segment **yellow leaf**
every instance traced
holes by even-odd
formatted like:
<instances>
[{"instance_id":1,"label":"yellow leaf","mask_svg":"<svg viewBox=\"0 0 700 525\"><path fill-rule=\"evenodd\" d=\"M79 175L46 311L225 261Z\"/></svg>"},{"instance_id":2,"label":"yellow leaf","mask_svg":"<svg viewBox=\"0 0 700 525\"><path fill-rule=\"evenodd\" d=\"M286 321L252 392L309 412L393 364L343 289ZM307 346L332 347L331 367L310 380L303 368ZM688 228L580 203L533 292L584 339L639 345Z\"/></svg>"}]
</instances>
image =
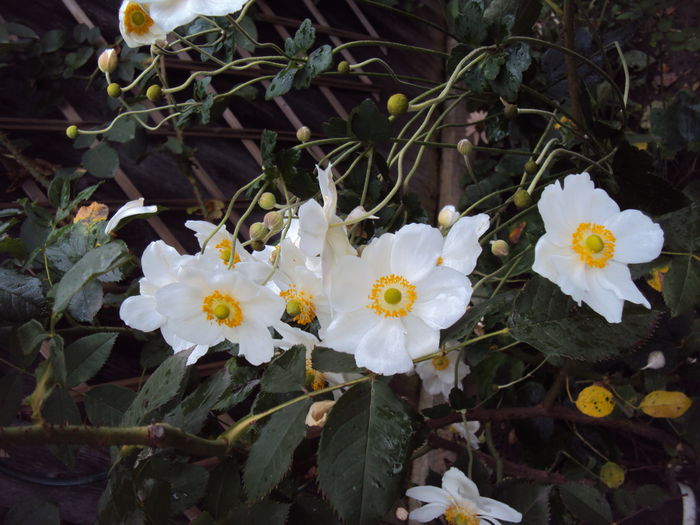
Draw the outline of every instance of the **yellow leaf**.
<instances>
[{"instance_id":1,"label":"yellow leaf","mask_svg":"<svg viewBox=\"0 0 700 525\"><path fill-rule=\"evenodd\" d=\"M607 416L613 411L615 404L612 393L604 387L595 385L591 385L580 392L576 402L577 409L584 414L589 416L598 418Z\"/></svg>"},{"instance_id":2,"label":"yellow leaf","mask_svg":"<svg viewBox=\"0 0 700 525\"><path fill-rule=\"evenodd\" d=\"M652 417L673 419L682 416L692 404L692 400L686 396L683 392L673 391L664 391L658 390L650 393L641 400L640 409L646 414Z\"/></svg>"},{"instance_id":3,"label":"yellow leaf","mask_svg":"<svg viewBox=\"0 0 700 525\"><path fill-rule=\"evenodd\" d=\"M89 206L80 207L77 211L73 223L84 222L90 225L103 220L106 220L109 214L109 208L104 204L96 202L92 202Z\"/></svg>"},{"instance_id":4,"label":"yellow leaf","mask_svg":"<svg viewBox=\"0 0 700 525\"><path fill-rule=\"evenodd\" d=\"M624 483L625 477L625 471L621 466L613 462L607 462L601 467L599 475L601 482L607 486L607 487L612 489L620 487Z\"/></svg>"},{"instance_id":5,"label":"yellow leaf","mask_svg":"<svg viewBox=\"0 0 700 525\"><path fill-rule=\"evenodd\" d=\"M653 268L650 272L650 277L646 281L649 285L651 287L658 292L662 292L663 288L663 281L665 274L669 271L670 267L667 263L664 265L659 267Z\"/></svg>"}]
</instances>

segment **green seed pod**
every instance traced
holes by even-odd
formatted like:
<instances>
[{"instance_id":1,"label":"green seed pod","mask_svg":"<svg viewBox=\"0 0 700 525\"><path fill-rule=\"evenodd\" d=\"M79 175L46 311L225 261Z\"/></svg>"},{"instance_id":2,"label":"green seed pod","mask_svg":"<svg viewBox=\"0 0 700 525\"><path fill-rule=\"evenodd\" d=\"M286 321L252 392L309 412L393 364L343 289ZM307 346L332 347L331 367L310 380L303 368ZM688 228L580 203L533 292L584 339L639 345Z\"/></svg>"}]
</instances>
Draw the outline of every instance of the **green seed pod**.
<instances>
[{"instance_id":1,"label":"green seed pod","mask_svg":"<svg viewBox=\"0 0 700 525\"><path fill-rule=\"evenodd\" d=\"M526 163L524 167L525 172L529 175L533 175L538 171L539 167L537 163L533 160L531 159L526 162Z\"/></svg>"},{"instance_id":2,"label":"green seed pod","mask_svg":"<svg viewBox=\"0 0 700 525\"><path fill-rule=\"evenodd\" d=\"M516 191L514 198L514 203L518 209L523 209L531 205L532 200L530 195L525 189L521 188Z\"/></svg>"},{"instance_id":3,"label":"green seed pod","mask_svg":"<svg viewBox=\"0 0 700 525\"><path fill-rule=\"evenodd\" d=\"M107 89L107 93L110 97L114 98L118 98L121 95L122 91L120 86L116 83L112 83L108 85Z\"/></svg>"},{"instance_id":4,"label":"green seed pod","mask_svg":"<svg viewBox=\"0 0 700 525\"><path fill-rule=\"evenodd\" d=\"M513 104L506 104L504 108L504 115L507 119L511 120L516 118L518 114L518 109L517 105Z\"/></svg>"},{"instance_id":5,"label":"green seed pod","mask_svg":"<svg viewBox=\"0 0 700 525\"><path fill-rule=\"evenodd\" d=\"M252 242L251 242L250 246L253 251L262 251L265 249L265 245L263 241L261 240L256 240Z\"/></svg>"},{"instance_id":6,"label":"green seed pod","mask_svg":"<svg viewBox=\"0 0 700 525\"><path fill-rule=\"evenodd\" d=\"M251 240L256 241L261 240L265 238L269 232L268 228L261 222L256 222L251 225L249 232Z\"/></svg>"},{"instance_id":7,"label":"green seed pod","mask_svg":"<svg viewBox=\"0 0 700 525\"><path fill-rule=\"evenodd\" d=\"M274 194L270 192L264 192L260 197L258 203L261 208L265 210L270 210L274 208L276 204L276 198Z\"/></svg>"},{"instance_id":8,"label":"green seed pod","mask_svg":"<svg viewBox=\"0 0 700 525\"><path fill-rule=\"evenodd\" d=\"M146 92L146 96L150 101L155 102L161 98L162 94L162 88L158 85L154 84L149 87Z\"/></svg>"},{"instance_id":9,"label":"green seed pod","mask_svg":"<svg viewBox=\"0 0 700 525\"><path fill-rule=\"evenodd\" d=\"M303 143L308 142L311 138L311 133L310 129L306 126L303 126L297 130L296 135L298 141Z\"/></svg>"},{"instance_id":10,"label":"green seed pod","mask_svg":"<svg viewBox=\"0 0 700 525\"><path fill-rule=\"evenodd\" d=\"M337 67L337 71L342 74L348 74L350 70L350 66L348 62L344 60L339 63Z\"/></svg>"},{"instance_id":11,"label":"green seed pod","mask_svg":"<svg viewBox=\"0 0 700 525\"><path fill-rule=\"evenodd\" d=\"M76 125L72 125L68 127L67 127L65 133L66 131L66 136L70 139L75 139L80 134Z\"/></svg>"},{"instance_id":12,"label":"green seed pod","mask_svg":"<svg viewBox=\"0 0 700 525\"><path fill-rule=\"evenodd\" d=\"M389 98L387 102L387 109L390 114L394 116L400 116L406 113L408 109L409 105L408 98L404 94L400 93L396 93Z\"/></svg>"}]
</instances>

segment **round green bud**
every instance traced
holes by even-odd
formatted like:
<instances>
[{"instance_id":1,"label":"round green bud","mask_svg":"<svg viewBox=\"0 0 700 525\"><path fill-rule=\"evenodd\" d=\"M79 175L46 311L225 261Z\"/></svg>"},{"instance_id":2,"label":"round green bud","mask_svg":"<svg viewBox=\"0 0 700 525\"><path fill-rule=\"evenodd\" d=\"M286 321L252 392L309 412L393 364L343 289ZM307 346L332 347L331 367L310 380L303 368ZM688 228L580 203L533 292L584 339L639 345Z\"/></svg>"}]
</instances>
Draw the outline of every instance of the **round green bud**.
<instances>
[{"instance_id":1,"label":"round green bud","mask_svg":"<svg viewBox=\"0 0 700 525\"><path fill-rule=\"evenodd\" d=\"M606 462L601 468L599 475L601 482L607 486L608 488L615 489L621 486L625 480L625 470L619 465L613 462Z\"/></svg>"},{"instance_id":2,"label":"round green bud","mask_svg":"<svg viewBox=\"0 0 700 525\"><path fill-rule=\"evenodd\" d=\"M274 208L276 204L276 198L274 194L270 192L264 192L260 197L258 203L261 208L265 210L270 210Z\"/></svg>"},{"instance_id":3,"label":"round green bud","mask_svg":"<svg viewBox=\"0 0 700 525\"><path fill-rule=\"evenodd\" d=\"M162 90L160 86L156 84L152 84L147 90L146 93L146 97L152 102L156 102L161 98L162 94Z\"/></svg>"},{"instance_id":4,"label":"round green bud","mask_svg":"<svg viewBox=\"0 0 700 525\"><path fill-rule=\"evenodd\" d=\"M508 243L504 240L500 240L490 241L492 254L499 257L504 257L508 256L509 252L509 247Z\"/></svg>"},{"instance_id":5,"label":"round green bud","mask_svg":"<svg viewBox=\"0 0 700 525\"><path fill-rule=\"evenodd\" d=\"M601 237L595 234L591 234L585 239L585 243L587 247L591 252L595 253L599 253L604 249L605 245Z\"/></svg>"},{"instance_id":6,"label":"round green bud","mask_svg":"<svg viewBox=\"0 0 700 525\"><path fill-rule=\"evenodd\" d=\"M66 128L66 136L70 139L76 139L79 134L79 133L78 129L76 125L71 125Z\"/></svg>"},{"instance_id":7,"label":"round green bud","mask_svg":"<svg viewBox=\"0 0 700 525\"><path fill-rule=\"evenodd\" d=\"M350 66L348 62L344 60L339 63L337 67L337 71L342 74L348 74L350 70Z\"/></svg>"},{"instance_id":8,"label":"round green bud","mask_svg":"<svg viewBox=\"0 0 700 525\"><path fill-rule=\"evenodd\" d=\"M227 305L223 304L219 304L214 308L213 313L216 318L220 320L222 320L228 318L230 314L230 309Z\"/></svg>"},{"instance_id":9,"label":"round green bud","mask_svg":"<svg viewBox=\"0 0 700 525\"><path fill-rule=\"evenodd\" d=\"M525 189L521 188L516 191L514 195L514 200L515 206L519 209L523 209L531 205L532 200L530 195Z\"/></svg>"},{"instance_id":10,"label":"round green bud","mask_svg":"<svg viewBox=\"0 0 700 525\"><path fill-rule=\"evenodd\" d=\"M389 304L397 304L401 301L402 297L401 291L396 288L389 288L384 292L384 297L385 301Z\"/></svg>"},{"instance_id":11,"label":"round green bud","mask_svg":"<svg viewBox=\"0 0 700 525\"><path fill-rule=\"evenodd\" d=\"M276 232L281 230L284 225L284 219L281 213L274 211L266 213L263 219L263 224L267 227L269 231Z\"/></svg>"},{"instance_id":12,"label":"round green bud","mask_svg":"<svg viewBox=\"0 0 700 525\"><path fill-rule=\"evenodd\" d=\"M400 93L396 93L389 98L387 102L387 109L389 113L394 116L400 116L406 113L408 109L409 105L408 99L405 94Z\"/></svg>"},{"instance_id":13,"label":"round green bud","mask_svg":"<svg viewBox=\"0 0 700 525\"><path fill-rule=\"evenodd\" d=\"M261 222L254 222L250 227L249 233L251 240L256 241L261 240L265 238L269 232L268 228Z\"/></svg>"},{"instance_id":14,"label":"round green bud","mask_svg":"<svg viewBox=\"0 0 700 525\"><path fill-rule=\"evenodd\" d=\"M518 115L518 109L517 105L513 104L507 103L504 108L504 115L506 118L511 120L516 118Z\"/></svg>"},{"instance_id":15,"label":"round green bud","mask_svg":"<svg viewBox=\"0 0 700 525\"><path fill-rule=\"evenodd\" d=\"M116 83L112 83L107 86L107 93L110 97L114 98L118 98L121 95L122 91L120 86Z\"/></svg>"},{"instance_id":16,"label":"round green bud","mask_svg":"<svg viewBox=\"0 0 700 525\"><path fill-rule=\"evenodd\" d=\"M473 145L469 139L465 138L457 142L457 151L462 155L469 155L473 149Z\"/></svg>"},{"instance_id":17,"label":"round green bud","mask_svg":"<svg viewBox=\"0 0 700 525\"><path fill-rule=\"evenodd\" d=\"M531 159L525 163L524 169L525 171L528 175L533 175L537 172L539 168L538 163Z\"/></svg>"},{"instance_id":18,"label":"round green bud","mask_svg":"<svg viewBox=\"0 0 700 525\"><path fill-rule=\"evenodd\" d=\"M286 312L289 316L293 317L299 315L301 312L301 307L300 303L296 300L293 299L286 303Z\"/></svg>"},{"instance_id":19,"label":"round green bud","mask_svg":"<svg viewBox=\"0 0 700 525\"><path fill-rule=\"evenodd\" d=\"M311 138L311 133L310 129L306 126L302 126L297 130L296 135L297 140L298 140L303 143L308 142Z\"/></svg>"},{"instance_id":20,"label":"round green bud","mask_svg":"<svg viewBox=\"0 0 700 525\"><path fill-rule=\"evenodd\" d=\"M252 242L251 242L250 246L253 251L262 251L265 249L265 245L263 241L261 240L256 240Z\"/></svg>"}]
</instances>

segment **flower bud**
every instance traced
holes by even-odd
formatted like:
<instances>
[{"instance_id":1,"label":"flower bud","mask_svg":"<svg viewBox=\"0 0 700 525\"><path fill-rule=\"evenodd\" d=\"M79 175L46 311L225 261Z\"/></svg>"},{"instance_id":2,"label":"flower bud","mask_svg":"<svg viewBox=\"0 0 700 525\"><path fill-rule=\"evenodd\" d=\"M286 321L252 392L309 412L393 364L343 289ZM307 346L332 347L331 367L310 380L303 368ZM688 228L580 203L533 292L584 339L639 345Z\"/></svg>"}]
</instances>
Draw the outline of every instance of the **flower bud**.
<instances>
[{"instance_id":1,"label":"flower bud","mask_svg":"<svg viewBox=\"0 0 700 525\"><path fill-rule=\"evenodd\" d=\"M274 232L280 231L284 225L284 221L283 217L281 213L274 211L266 213L263 219L263 223L269 231Z\"/></svg>"},{"instance_id":2,"label":"flower bud","mask_svg":"<svg viewBox=\"0 0 700 525\"><path fill-rule=\"evenodd\" d=\"M348 62L344 60L339 63L337 67L337 71L342 74L348 74L350 70L350 66Z\"/></svg>"},{"instance_id":3,"label":"flower bud","mask_svg":"<svg viewBox=\"0 0 700 525\"><path fill-rule=\"evenodd\" d=\"M270 192L264 192L260 197L258 203L261 208L265 210L270 210L274 208L276 204L276 198L274 194Z\"/></svg>"},{"instance_id":4,"label":"flower bud","mask_svg":"<svg viewBox=\"0 0 700 525\"><path fill-rule=\"evenodd\" d=\"M608 488L615 489L621 486L625 480L625 471L621 466L613 462L606 462L600 469L599 477L602 483L606 485Z\"/></svg>"},{"instance_id":5,"label":"flower bud","mask_svg":"<svg viewBox=\"0 0 700 525\"><path fill-rule=\"evenodd\" d=\"M515 206L519 209L523 209L531 205L532 200L530 195L525 189L521 188L516 191L514 195L514 200Z\"/></svg>"},{"instance_id":6,"label":"flower bud","mask_svg":"<svg viewBox=\"0 0 700 525\"><path fill-rule=\"evenodd\" d=\"M262 251L265 249L265 245L263 241L261 240L254 240L250 245L252 250L255 251Z\"/></svg>"},{"instance_id":7,"label":"flower bud","mask_svg":"<svg viewBox=\"0 0 700 525\"><path fill-rule=\"evenodd\" d=\"M473 145L469 139L465 138L457 142L457 151L462 155L469 155L473 149Z\"/></svg>"},{"instance_id":8,"label":"flower bud","mask_svg":"<svg viewBox=\"0 0 700 525\"><path fill-rule=\"evenodd\" d=\"M402 507L398 507L395 512L395 516L397 520L402 521L407 521L409 516L409 514L408 510Z\"/></svg>"},{"instance_id":9,"label":"flower bud","mask_svg":"<svg viewBox=\"0 0 700 525\"><path fill-rule=\"evenodd\" d=\"M70 139L76 139L79 134L78 129L76 125L72 125L67 127L65 132L67 137Z\"/></svg>"},{"instance_id":10,"label":"flower bud","mask_svg":"<svg viewBox=\"0 0 700 525\"><path fill-rule=\"evenodd\" d=\"M251 240L256 241L264 239L268 235L269 231L266 225L261 222L255 222L250 226L249 233Z\"/></svg>"},{"instance_id":11,"label":"flower bud","mask_svg":"<svg viewBox=\"0 0 700 525\"><path fill-rule=\"evenodd\" d=\"M111 73L115 71L118 65L118 54L115 48L108 48L103 51L98 58L98 68L104 73Z\"/></svg>"},{"instance_id":12,"label":"flower bud","mask_svg":"<svg viewBox=\"0 0 700 525\"><path fill-rule=\"evenodd\" d=\"M390 114L394 116L400 116L406 113L409 107L409 103L408 99L405 94L400 93L396 93L389 98L387 102L387 109Z\"/></svg>"},{"instance_id":13,"label":"flower bud","mask_svg":"<svg viewBox=\"0 0 700 525\"><path fill-rule=\"evenodd\" d=\"M528 175L533 175L537 172L539 168L538 163L531 159L525 163L524 169L525 171Z\"/></svg>"},{"instance_id":14,"label":"flower bud","mask_svg":"<svg viewBox=\"0 0 700 525\"><path fill-rule=\"evenodd\" d=\"M452 205L445 205L439 213L438 218L438 223L440 227L445 228L449 228L459 219L460 215L456 210L456 208Z\"/></svg>"},{"instance_id":15,"label":"flower bud","mask_svg":"<svg viewBox=\"0 0 700 525\"><path fill-rule=\"evenodd\" d=\"M305 420L305 424L308 426L312 426L323 427L327 421L328 415L335 403L332 399L323 401L314 402L310 407Z\"/></svg>"},{"instance_id":16,"label":"flower bud","mask_svg":"<svg viewBox=\"0 0 700 525\"><path fill-rule=\"evenodd\" d=\"M302 126L297 130L296 135L297 140L298 140L303 143L308 142L311 138L311 133L310 129L306 126Z\"/></svg>"},{"instance_id":17,"label":"flower bud","mask_svg":"<svg viewBox=\"0 0 700 525\"><path fill-rule=\"evenodd\" d=\"M660 351L654 351L649 354L646 366L645 366L640 370L650 369L654 369L654 370L662 368L665 366L666 362L664 354Z\"/></svg>"},{"instance_id":18,"label":"flower bud","mask_svg":"<svg viewBox=\"0 0 700 525\"><path fill-rule=\"evenodd\" d=\"M121 95L122 91L120 86L116 83L112 83L107 86L107 93L110 97L114 98L118 98Z\"/></svg>"},{"instance_id":19,"label":"flower bud","mask_svg":"<svg viewBox=\"0 0 700 525\"><path fill-rule=\"evenodd\" d=\"M152 102L156 102L161 98L162 94L162 90L160 86L156 84L152 84L154 85L149 86L146 92L146 97Z\"/></svg>"},{"instance_id":20,"label":"flower bud","mask_svg":"<svg viewBox=\"0 0 700 525\"><path fill-rule=\"evenodd\" d=\"M511 120L516 118L518 114L518 109L517 105L508 103L506 103L504 109L504 115L507 119Z\"/></svg>"},{"instance_id":21,"label":"flower bud","mask_svg":"<svg viewBox=\"0 0 700 525\"><path fill-rule=\"evenodd\" d=\"M509 255L509 247L508 243L504 240L498 240L490 241L491 249L492 254L499 257L505 257Z\"/></svg>"}]
</instances>

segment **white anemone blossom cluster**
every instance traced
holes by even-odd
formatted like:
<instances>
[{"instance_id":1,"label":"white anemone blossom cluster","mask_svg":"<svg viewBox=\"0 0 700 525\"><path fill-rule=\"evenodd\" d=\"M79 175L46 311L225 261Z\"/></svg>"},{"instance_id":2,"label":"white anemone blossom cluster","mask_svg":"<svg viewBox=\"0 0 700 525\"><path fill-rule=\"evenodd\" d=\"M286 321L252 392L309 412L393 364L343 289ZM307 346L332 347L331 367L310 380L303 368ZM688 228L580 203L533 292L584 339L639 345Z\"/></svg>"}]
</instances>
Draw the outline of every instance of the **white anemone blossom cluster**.
<instances>
[{"instance_id":1,"label":"white anemone blossom cluster","mask_svg":"<svg viewBox=\"0 0 700 525\"><path fill-rule=\"evenodd\" d=\"M130 47L138 47L144 45L150 45L166 39L166 35L179 26L189 23L198 16L221 16L239 11L245 4L247 0L155 0L141 1L123 0L119 12L119 22L120 30L126 44Z\"/></svg>"},{"instance_id":2,"label":"white anemone blossom cluster","mask_svg":"<svg viewBox=\"0 0 700 525\"><path fill-rule=\"evenodd\" d=\"M317 170L324 205L311 200L303 204L290 230L295 232L264 252L265 258L249 253L229 232L204 221L187 221L186 226L194 232L202 250L194 255L181 255L160 240L149 245L141 258L144 275L140 282L140 294L124 300L119 313L127 325L143 331L159 330L175 351L192 349L188 362L193 363L210 348L226 340L239 345L239 354L255 365L270 361L276 348L286 349L300 343L311 349L318 344L354 355L357 365L383 375L413 371L413 360L438 351L440 330L449 327L465 313L471 297L471 284L466 275L473 270L481 250L478 240L490 224L487 215L459 218L445 237L438 229L424 224L408 224L395 233L385 233L369 243L358 257L336 212L336 191L330 168ZM463 378L469 368L461 362L458 374ZM449 371L454 382L454 365Z\"/></svg>"}]
</instances>

